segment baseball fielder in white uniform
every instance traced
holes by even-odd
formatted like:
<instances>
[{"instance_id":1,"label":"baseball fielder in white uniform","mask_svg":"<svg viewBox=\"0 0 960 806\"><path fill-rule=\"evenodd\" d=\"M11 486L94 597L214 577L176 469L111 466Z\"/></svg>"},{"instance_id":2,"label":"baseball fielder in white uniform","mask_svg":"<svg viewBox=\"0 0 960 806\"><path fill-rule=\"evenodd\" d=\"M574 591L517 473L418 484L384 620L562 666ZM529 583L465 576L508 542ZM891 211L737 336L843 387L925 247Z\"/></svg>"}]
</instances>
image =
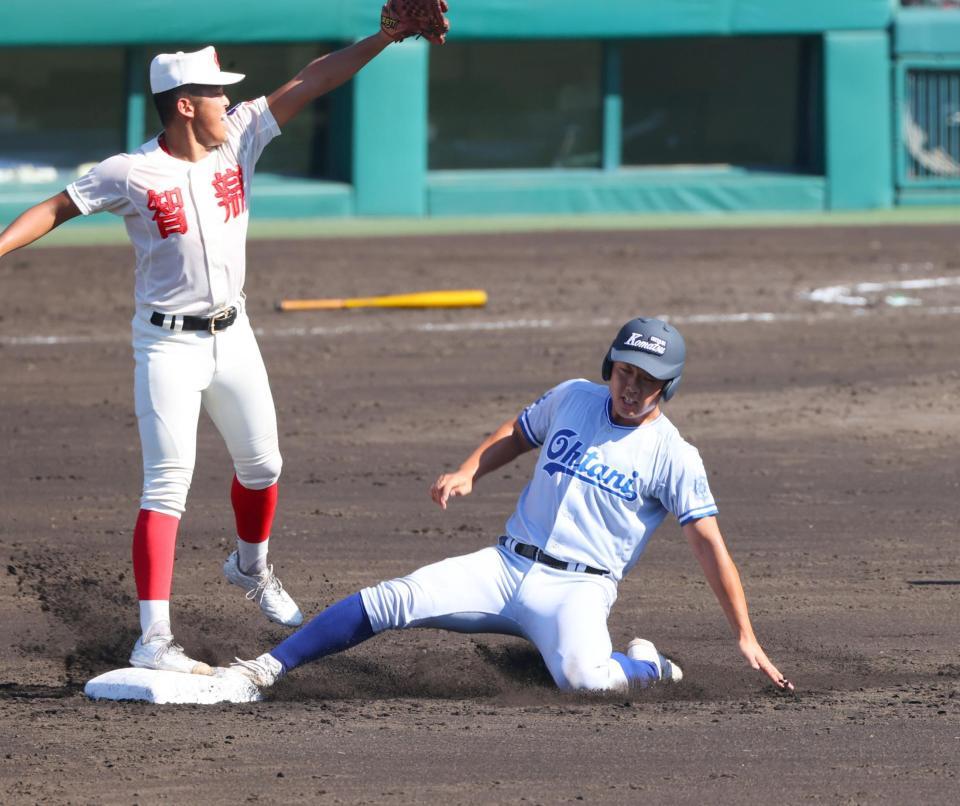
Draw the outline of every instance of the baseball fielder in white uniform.
<instances>
[{"instance_id":1,"label":"baseball fielder in white uniform","mask_svg":"<svg viewBox=\"0 0 960 806\"><path fill-rule=\"evenodd\" d=\"M265 687L301 664L347 648L388 629L431 627L457 631L503 633L525 637L537 647L558 687L577 690L614 690L683 678L678 664L663 656L649 640L635 638L624 653L614 652L606 623L620 580L639 559L653 532L670 513L676 517L728 619L746 662L766 675L779 689L794 689L764 653L753 632L740 579L717 525L716 507L698 451L684 440L660 408L677 391L685 358L685 344L675 328L659 319L637 318L623 325L605 356L601 370L606 386L579 379L559 384L485 439L456 472L441 475L431 488L431 498L445 510L451 497L469 494L476 480L538 447L538 461L498 544L468 555L446 559L401 578L380 583L334 604L269 652L229 667Z\"/></svg>"},{"instance_id":2,"label":"baseball fielder in white uniform","mask_svg":"<svg viewBox=\"0 0 960 806\"><path fill-rule=\"evenodd\" d=\"M140 510L133 536L133 567L139 602L141 633L129 661L136 667L210 674L210 666L189 657L173 640L169 604L176 538L194 468L197 424L203 406L224 438L235 468L231 494L236 522L237 548L224 563L225 578L244 589L272 621L294 627L302 622L302 615L267 563L267 546L276 507L281 463L274 405L262 359L244 307L245 252L250 184L256 163L265 146L312 100L344 83L391 43L410 33L396 24L388 33L384 31L312 62L272 94L231 108L224 88L244 79L242 74L221 71L215 48L158 55L150 66L150 83L164 130L133 153L113 156L67 187L65 191L29 209L0 234L0 256L33 242L72 217L106 211L122 216L136 255L135 312L132 325L135 360L135 403L143 454L144 479Z\"/></svg>"}]
</instances>

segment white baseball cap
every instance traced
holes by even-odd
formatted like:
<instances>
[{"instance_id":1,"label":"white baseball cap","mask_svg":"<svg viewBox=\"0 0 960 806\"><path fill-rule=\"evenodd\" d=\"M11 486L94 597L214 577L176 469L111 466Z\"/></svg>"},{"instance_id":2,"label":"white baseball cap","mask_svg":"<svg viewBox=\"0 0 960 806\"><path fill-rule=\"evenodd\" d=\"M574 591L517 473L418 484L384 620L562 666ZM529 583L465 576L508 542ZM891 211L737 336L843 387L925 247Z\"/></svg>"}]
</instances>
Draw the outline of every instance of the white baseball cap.
<instances>
[{"instance_id":1,"label":"white baseball cap","mask_svg":"<svg viewBox=\"0 0 960 806\"><path fill-rule=\"evenodd\" d=\"M186 53L179 51L174 54L159 54L152 61L150 67L150 84L152 94L158 94L188 84L195 84L217 86L236 84L245 78L244 74L221 71L217 52L212 45L198 51Z\"/></svg>"}]
</instances>

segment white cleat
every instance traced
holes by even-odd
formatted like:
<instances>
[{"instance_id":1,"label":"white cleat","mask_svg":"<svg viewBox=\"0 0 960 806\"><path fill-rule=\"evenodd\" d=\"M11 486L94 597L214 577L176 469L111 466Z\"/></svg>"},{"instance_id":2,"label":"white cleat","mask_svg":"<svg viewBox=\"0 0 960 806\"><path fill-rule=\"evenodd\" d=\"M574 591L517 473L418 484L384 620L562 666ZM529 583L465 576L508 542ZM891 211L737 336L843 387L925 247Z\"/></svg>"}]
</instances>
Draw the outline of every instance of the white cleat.
<instances>
[{"instance_id":1,"label":"white cleat","mask_svg":"<svg viewBox=\"0 0 960 806\"><path fill-rule=\"evenodd\" d=\"M680 682L683 677L682 669L678 664L660 653L651 641L639 638L635 638L628 643L626 654L630 659L649 662L655 665L658 670L660 681L674 683Z\"/></svg>"},{"instance_id":2,"label":"white cleat","mask_svg":"<svg viewBox=\"0 0 960 806\"><path fill-rule=\"evenodd\" d=\"M303 618L301 611L288 593L283 590L282 584L274 574L272 565L258 575L247 575L240 570L238 553L236 550L229 555L223 566L224 575L229 582L246 590L246 598L256 601L264 613L271 621L287 626L294 627L302 624Z\"/></svg>"},{"instance_id":3,"label":"white cleat","mask_svg":"<svg viewBox=\"0 0 960 806\"><path fill-rule=\"evenodd\" d=\"M161 622L150 629L147 636L142 636L136 642L129 660L131 666L146 669L202 675L214 675L213 669L207 664L195 660L186 655L182 647L174 642L168 622Z\"/></svg>"},{"instance_id":4,"label":"white cleat","mask_svg":"<svg viewBox=\"0 0 960 806\"><path fill-rule=\"evenodd\" d=\"M259 688L264 688L272 685L283 676L283 668L280 662L267 652L252 660L242 660L238 658L226 670L231 673L242 675Z\"/></svg>"}]
</instances>

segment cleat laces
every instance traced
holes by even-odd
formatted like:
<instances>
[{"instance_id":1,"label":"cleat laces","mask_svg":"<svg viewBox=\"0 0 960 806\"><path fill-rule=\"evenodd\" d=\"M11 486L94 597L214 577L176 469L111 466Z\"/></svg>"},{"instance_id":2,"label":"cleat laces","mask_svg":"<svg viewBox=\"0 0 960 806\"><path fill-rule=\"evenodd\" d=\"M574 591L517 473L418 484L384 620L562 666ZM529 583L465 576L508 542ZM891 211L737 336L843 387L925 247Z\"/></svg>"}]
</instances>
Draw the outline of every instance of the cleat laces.
<instances>
[{"instance_id":1,"label":"cleat laces","mask_svg":"<svg viewBox=\"0 0 960 806\"><path fill-rule=\"evenodd\" d=\"M255 587L246 592L245 597L249 600L262 601L265 595L269 593L281 594L283 590L283 586L281 582L274 574L272 564L257 577L259 581Z\"/></svg>"}]
</instances>

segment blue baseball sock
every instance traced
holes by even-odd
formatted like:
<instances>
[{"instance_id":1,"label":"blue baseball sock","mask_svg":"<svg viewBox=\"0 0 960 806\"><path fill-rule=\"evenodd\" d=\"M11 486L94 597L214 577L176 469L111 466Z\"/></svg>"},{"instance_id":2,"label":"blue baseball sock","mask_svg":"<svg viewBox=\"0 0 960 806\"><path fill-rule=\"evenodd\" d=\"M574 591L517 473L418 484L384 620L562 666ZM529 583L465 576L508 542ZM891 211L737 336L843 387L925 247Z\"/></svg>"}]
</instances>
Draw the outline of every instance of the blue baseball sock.
<instances>
[{"instance_id":1,"label":"blue baseball sock","mask_svg":"<svg viewBox=\"0 0 960 806\"><path fill-rule=\"evenodd\" d=\"M328 607L272 650L270 654L283 665L285 673L298 666L325 656L346 650L370 638L374 632L358 592Z\"/></svg>"},{"instance_id":2,"label":"blue baseball sock","mask_svg":"<svg viewBox=\"0 0 960 806\"><path fill-rule=\"evenodd\" d=\"M611 656L622 668L629 682L632 687L645 687L660 680L657 668L652 662L632 659L621 653L615 651Z\"/></svg>"}]
</instances>

